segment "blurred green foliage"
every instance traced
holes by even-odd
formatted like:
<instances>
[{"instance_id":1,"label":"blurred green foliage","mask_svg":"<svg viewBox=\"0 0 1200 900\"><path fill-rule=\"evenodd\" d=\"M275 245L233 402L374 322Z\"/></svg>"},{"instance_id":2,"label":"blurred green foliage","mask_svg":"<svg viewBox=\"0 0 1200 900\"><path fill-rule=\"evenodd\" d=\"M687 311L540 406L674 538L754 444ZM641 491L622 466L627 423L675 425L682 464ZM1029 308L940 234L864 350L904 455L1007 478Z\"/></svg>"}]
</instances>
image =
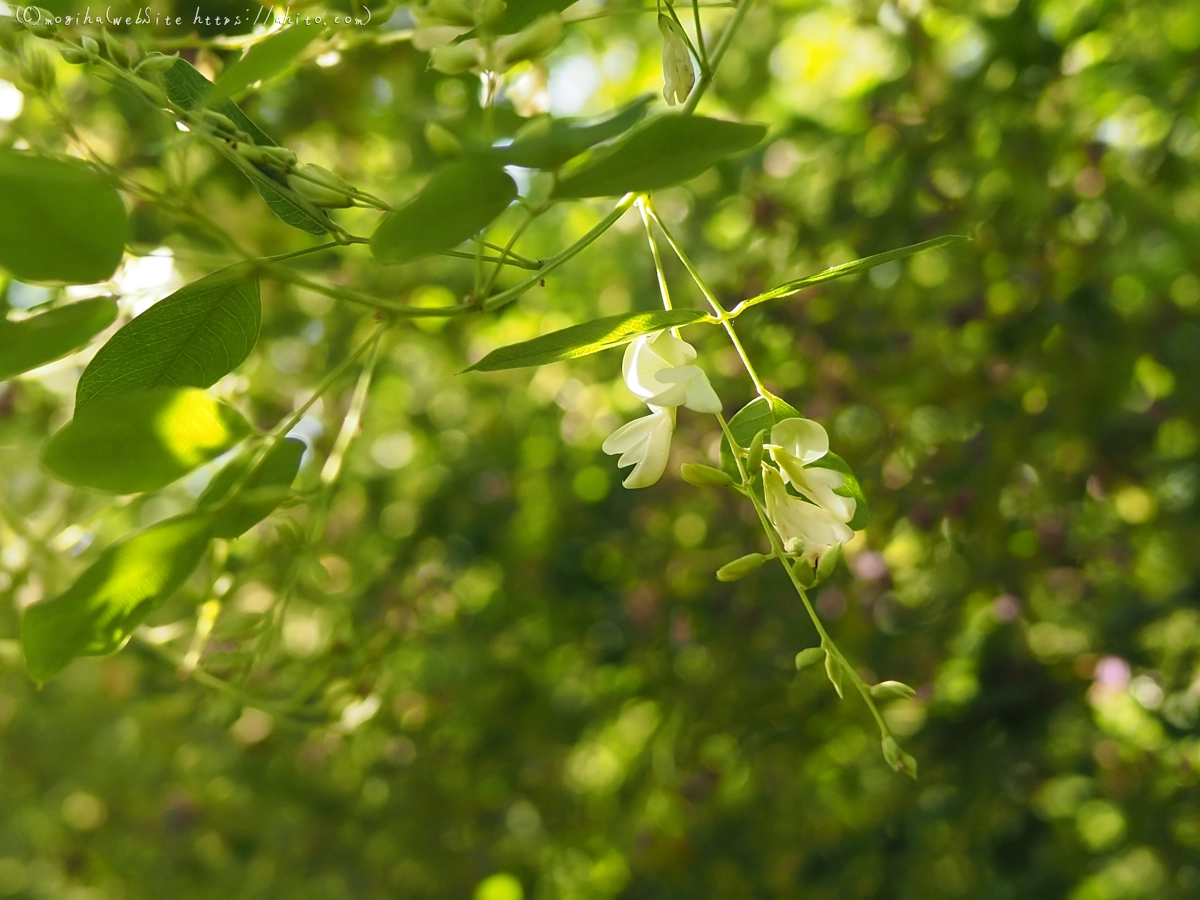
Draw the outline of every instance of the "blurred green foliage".
<instances>
[{"instance_id":1,"label":"blurred green foliage","mask_svg":"<svg viewBox=\"0 0 1200 900\"><path fill-rule=\"evenodd\" d=\"M317 542L304 538L314 506L282 511L229 547L221 580L202 571L122 654L78 662L39 692L22 671L17 610L60 589L120 534L189 508L205 482L195 477L148 501L114 504L51 482L36 470L37 447L64 420L82 362L72 359L0 387L0 898L380 897L574 900L692 898L1188 898L1200 894L1200 618L1195 595L1200 430L1200 8L1191 0L852 0L755 3L701 110L772 126L764 148L657 196L655 202L724 299L732 301L829 265L953 231L975 240L755 308L738 323L771 388L827 427L870 498L873 522L815 601L844 652L876 677L913 684L916 697L886 704L888 722L922 764L915 784L885 767L865 708L792 660L816 639L782 574L768 567L731 585L713 579L721 563L764 546L732 493L692 488L674 474L683 461L715 463L718 435L709 418L681 413L670 475L650 490L626 492L599 442L638 407L621 383L615 352L528 372L454 375L495 347L583 320L658 306L653 266L635 215L521 301L495 316L401 326L386 344L362 423ZM396 32L408 24L403 9L243 104L281 144L396 202L412 193L437 160L421 136L430 117L469 131L480 123L477 81L437 76ZM149 186L181 186L242 244L273 254L305 246L237 174L100 79L58 66L69 116L98 152ZM217 390L270 428L370 331L369 313L265 281L263 338L252 358ZM599 113L662 85L655 19L616 1L576 26L550 60L549 99L556 114ZM141 203L133 207L135 260L117 279L128 312L229 260L196 224ZM470 289L470 264L440 258L389 270L353 250L305 262L325 277L417 303L451 303ZM43 104L0 85L0 143L62 152L67 142ZM552 255L603 216L602 204L572 203L541 219L519 246L526 255ZM715 332L700 343L701 359L731 413L753 396L736 358ZM306 471L310 487L350 404L352 376L303 423L320 452ZM177 677L197 620L221 608L197 674ZM20 309L47 300L46 290L10 282L5 302ZM678 306L701 305L680 267L668 263ZM500 97L500 127L520 124L509 98ZM134 30L147 45L183 31ZM15 62L0 55L0 78L15 81Z\"/></svg>"}]
</instances>

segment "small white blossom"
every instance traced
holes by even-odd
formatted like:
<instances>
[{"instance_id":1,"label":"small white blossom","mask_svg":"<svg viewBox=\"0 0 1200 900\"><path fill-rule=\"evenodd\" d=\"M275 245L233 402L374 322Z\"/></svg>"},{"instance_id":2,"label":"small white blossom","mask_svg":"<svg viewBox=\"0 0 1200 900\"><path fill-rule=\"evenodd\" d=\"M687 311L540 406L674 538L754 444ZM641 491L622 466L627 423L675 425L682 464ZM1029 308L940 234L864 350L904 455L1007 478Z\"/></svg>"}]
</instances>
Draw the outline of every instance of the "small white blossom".
<instances>
[{"instance_id":1,"label":"small white blossom","mask_svg":"<svg viewBox=\"0 0 1200 900\"><path fill-rule=\"evenodd\" d=\"M845 484L845 478L843 474L827 468L809 465L827 455L829 447L828 435L820 424L810 419L790 418L776 424L771 431L771 455L780 468L783 481L792 485L795 490L843 523L847 523L853 518L856 507L856 500L834 492Z\"/></svg>"},{"instance_id":2,"label":"small white blossom","mask_svg":"<svg viewBox=\"0 0 1200 900\"><path fill-rule=\"evenodd\" d=\"M695 74L684 32L670 16L659 14L658 25L664 39L662 59L664 75L664 99L671 106L685 101L695 82Z\"/></svg>"},{"instance_id":3,"label":"small white blossom","mask_svg":"<svg viewBox=\"0 0 1200 900\"><path fill-rule=\"evenodd\" d=\"M640 336L628 346L623 362L623 377L631 392L653 407L672 407L685 406L697 412L708 413L720 412L722 407L704 372L692 364L696 357L696 351L692 346L665 330L655 336Z\"/></svg>"},{"instance_id":4,"label":"small white blossom","mask_svg":"<svg viewBox=\"0 0 1200 900\"><path fill-rule=\"evenodd\" d=\"M675 409L652 408L650 415L634 420L620 427L607 438L601 448L607 454L620 456L617 462L618 467L635 466L623 483L626 488L646 488L659 480L666 468L675 421Z\"/></svg>"},{"instance_id":5,"label":"small white blossom","mask_svg":"<svg viewBox=\"0 0 1200 900\"><path fill-rule=\"evenodd\" d=\"M852 539L855 532L823 507L788 494L783 478L773 467L763 466L764 489L768 515L783 543L785 552L802 554L802 558L815 565L820 556L837 544L842 544Z\"/></svg>"}]
</instances>

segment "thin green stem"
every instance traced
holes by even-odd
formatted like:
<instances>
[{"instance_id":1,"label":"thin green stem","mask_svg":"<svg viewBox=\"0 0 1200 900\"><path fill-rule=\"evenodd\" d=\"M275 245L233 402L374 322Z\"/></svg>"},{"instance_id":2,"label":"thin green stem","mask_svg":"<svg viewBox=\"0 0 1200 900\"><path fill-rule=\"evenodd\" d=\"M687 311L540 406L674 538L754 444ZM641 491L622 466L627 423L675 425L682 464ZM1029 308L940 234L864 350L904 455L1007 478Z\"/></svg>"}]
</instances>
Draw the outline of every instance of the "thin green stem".
<instances>
[{"instance_id":1,"label":"thin green stem","mask_svg":"<svg viewBox=\"0 0 1200 900\"><path fill-rule=\"evenodd\" d=\"M587 233L573 244L553 257L545 261L539 272L516 285L489 298L482 303L482 310L489 311L500 308L514 301L541 282L545 276L573 258L593 243L614 225L634 203L637 198L636 194L631 193L623 197L609 214Z\"/></svg>"},{"instance_id":2,"label":"thin green stem","mask_svg":"<svg viewBox=\"0 0 1200 900\"><path fill-rule=\"evenodd\" d=\"M699 0L692 0L692 4L696 34L696 40L700 55L703 70L711 71L711 65L708 56L701 23L700 14L700 7Z\"/></svg>"},{"instance_id":3,"label":"thin green stem","mask_svg":"<svg viewBox=\"0 0 1200 900\"><path fill-rule=\"evenodd\" d=\"M681 109L681 114L686 115L693 113L704 94L711 85L718 66L732 43L733 38L743 22L753 0L738 0L733 17L722 34L711 56L707 70L702 72L697 84Z\"/></svg>"},{"instance_id":4,"label":"thin green stem","mask_svg":"<svg viewBox=\"0 0 1200 900\"><path fill-rule=\"evenodd\" d=\"M458 316L472 311L476 308L470 304L460 304L443 307L417 307L396 303L348 289L315 282L289 269L267 265L263 267L281 280L333 298L389 312L396 316L407 318L441 318Z\"/></svg>"},{"instance_id":5,"label":"thin green stem","mask_svg":"<svg viewBox=\"0 0 1200 900\"><path fill-rule=\"evenodd\" d=\"M639 198L638 207L646 232L655 267L663 303L665 309L669 310L673 308L665 272L657 242L654 236L650 218L646 208L645 198Z\"/></svg>"},{"instance_id":6,"label":"thin green stem","mask_svg":"<svg viewBox=\"0 0 1200 900\"><path fill-rule=\"evenodd\" d=\"M770 400L775 396L765 387L735 329L730 315L722 306L714 294L709 288L687 254L657 214L649 197L643 199L642 207L645 212L661 230L671 247L709 303L717 317L726 331L755 387L761 397Z\"/></svg>"}]
</instances>

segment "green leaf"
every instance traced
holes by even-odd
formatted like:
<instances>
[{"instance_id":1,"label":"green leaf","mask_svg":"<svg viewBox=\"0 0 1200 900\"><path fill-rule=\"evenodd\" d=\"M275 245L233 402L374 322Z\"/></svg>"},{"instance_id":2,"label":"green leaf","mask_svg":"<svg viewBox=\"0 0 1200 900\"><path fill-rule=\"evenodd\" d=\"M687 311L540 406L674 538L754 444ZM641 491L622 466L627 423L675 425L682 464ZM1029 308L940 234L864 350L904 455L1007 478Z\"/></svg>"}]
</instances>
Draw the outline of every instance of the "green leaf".
<instances>
[{"instance_id":1,"label":"green leaf","mask_svg":"<svg viewBox=\"0 0 1200 900\"><path fill-rule=\"evenodd\" d=\"M372 238L371 247L376 259L385 264L398 264L454 247L475 235L505 210L518 194L515 183L499 166L476 162L464 162L450 165L437 171L421 192L408 203L385 217Z\"/></svg>"},{"instance_id":2,"label":"green leaf","mask_svg":"<svg viewBox=\"0 0 1200 900\"><path fill-rule=\"evenodd\" d=\"M125 325L100 350L82 374L76 392L76 406L82 408L102 398L165 385L207 388L244 361L257 341L261 319L259 280L250 267L242 263L219 271L182 288Z\"/></svg>"},{"instance_id":3,"label":"green leaf","mask_svg":"<svg viewBox=\"0 0 1200 900\"><path fill-rule=\"evenodd\" d=\"M161 387L104 398L76 412L74 419L52 436L42 454L42 464L52 475L69 484L115 494L126 494L158 490L237 445L250 431L250 426L235 409L208 396L204 391L193 388Z\"/></svg>"},{"instance_id":4,"label":"green leaf","mask_svg":"<svg viewBox=\"0 0 1200 900\"><path fill-rule=\"evenodd\" d=\"M774 397L771 403L760 397L752 401L740 410L729 422L729 428L739 446L747 449L760 431L765 431L768 436L776 423L785 419L801 417L799 412L784 400ZM741 484L741 477L727 441L723 437L720 452L722 469L738 483ZM761 492L761 481L756 486L756 490Z\"/></svg>"},{"instance_id":5,"label":"green leaf","mask_svg":"<svg viewBox=\"0 0 1200 900\"><path fill-rule=\"evenodd\" d=\"M840 662L835 658L833 654L827 652L825 660L826 672L828 678L840 698L844 698L844 671Z\"/></svg>"},{"instance_id":6,"label":"green leaf","mask_svg":"<svg viewBox=\"0 0 1200 900\"><path fill-rule=\"evenodd\" d=\"M137 626L183 584L200 561L209 542L211 525L207 517L191 515L166 520L136 534L107 549L63 594L30 606L22 617L21 636L27 671L37 682L45 682L76 657L106 655L120 649Z\"/></svg>"},{"instance_id":7,"label":"green leaf","mask_svg":"<svg viewBox=\"0 0 1200 900\"><path fill-rule=\"evenodd\" d=\"M69 354L81 347L115 321L118 310L116 302L108 298L96 298L79 302L43 313L18 322L0 321L0 381L39 367Z\"/></svg>"},{"instance_id":8,"label":"green leaf","mask_svg":"<svg viewBox=\"0 0 1200 900\"><path fill-rule=\"evenodd\" d=\"M793 281L772 289L745 302L744 307L753 306L766 301L791 295L809 286L864 271L885 263L907 257L961 241L970 240L966 235L947 235L937 238L832 267L823 272Z\"/></svg>"},{"instance_id":9,"label":"green leaf","mask_svg":"<svg viewBox=\"0 0 1200 900\"><path fill-rule=\"evenodd\" d=\"M46 158L0 149L0 265L21 280L88 284L107 280L120 264L128 231L127 214L118 191L86 165L77 161Z\"/></svg>"},{"instance_id":10,"label":"green leaf","mask_svg":"<svg viewBox=\"0 0 1200 900\"><path fill-rule=\"evenodd\" d=\"M260 449L256 447L242 453L223 468L211 481L197 501L197 510L211 511L214 537L226 539L236 539L267 516L290 494L290 487L298 472L305 449L304 441L294 438L285 438L274 445L251 476L242 483L236 495L220 508L230 490L242 480Z\"/></svg>"},{"instance_id":11,"label":"green leaf","mask_svg":"<svg viewBox=\"0 0 1200 900\"><path fill-rule=\"evenodd\" d=\"M235 95L255 82L267 79L285 70L300 53L324 31L321 27L293 26L253 45L244 55L221 73L208 96L207 103L212 103Z\"/></svg>"},{"instance_id":12,"label":"green leaf","mask_svg":"<svg viewBox=\"0 0 1200 900\"><path fill-rule=\"evenodd\" d=\"M550 122L546 132L522 138L518 136L510 146L485 151L490 158L499 164L547 170L553 170L597 144L618 136L634 126L643 118L653 96L647 95L637 99L610 117L590 124L582 124L576 119L555 119Z\"/></svg>"},{"instance_id":13,"label":"green leaf","mask_svg":"<svg viewBox=\"0 0 1200 900\"><path fill-rule=\"evenodd\" d=\"M531 340L496 349L464 371L493 371L543 365L562 360L578 358L628 343L638 336L695 323L706 319L706 314L698 310L658 310L647 312L624 314L602 318L547 334Z\"/></svg>"},{"instance_id":14,"label":"green leaf","mask_svg":"<svg viewBox=\"0 0 1200 900\"><path fill-rule=\"evenodd\" d=\"M659 116L640 126L606 152L601 153L566 174L555 195L563 199L619 195L629 192L646 192L665 188L688 180L702 173L724 158L750 149L760 143L767 130L765 126L744 124L704 117L668 114Z\"/></svg>"},{"instance_id":15,"label":"green leaf","mask_svg":"<svg viewBox=\"0 0 1200 900\"><path fill-rule=\"evenodd\" d=\"M542 16L563 11L574 4L578 0L507 0L504 10L491 28L491 33L499 35L514 34L524 29ZM479 36L476 29L456 39L456 43Z\"/></svg>"},{"instance_id":16,"label":"green leaf","mask_svg":"<svg viewBox=\"0 0 1200 900\"><path fill-rule=\"evenodd\" d=\"M316 216L274 188L288 186L283 176L271 169L256 166L251 168L251 181L273 213L287 224L311 234L322 235L333 230L333 224L325 213L318 210ZM162 77L164 90L171 101L188 110L204 105L212 84L185 60L179 59ZM250 135L257 146L279 146L231 101L226 99L215 103L211 109L230 118L238 128ZM226 147L222 152L231 157L237 152Z\"/></svg>"}]
</instances>

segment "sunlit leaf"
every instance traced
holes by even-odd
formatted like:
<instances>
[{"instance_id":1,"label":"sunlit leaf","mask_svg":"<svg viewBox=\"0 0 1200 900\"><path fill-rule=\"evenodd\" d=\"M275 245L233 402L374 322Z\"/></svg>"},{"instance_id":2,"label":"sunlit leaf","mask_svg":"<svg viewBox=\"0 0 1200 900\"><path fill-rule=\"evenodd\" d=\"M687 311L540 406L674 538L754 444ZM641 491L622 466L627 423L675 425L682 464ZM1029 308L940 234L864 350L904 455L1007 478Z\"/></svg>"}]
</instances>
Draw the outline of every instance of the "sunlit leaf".
<instances>
[{"instance_id":1,"label":"sunlit leaf","mask_svg":"<svg viewBox=\"0 0 1200 900\"><path fill-rule=\"evenodd\" d=\"M315 214L298 205L273 187L287 187L284 177L270 168L252 166L252 182L273 213L289 225L314 235L322 235L332 230L332 223L321 210ZM169 99L185 109L193 109L204 105L212 84L185 60L179 59L162 77L164 89ZM259 146L278 146L275 142L231 101L225 98L212 105L213 110L227 116ZM229 155L237 151L225 150Z\"/></svg>"},{"instance_id":2,"label":"sunlit leaf","mask_svg":"<svg viewBox=\"0 0 1200 900\"><path fill-rule=\"evenodd\" d=\"M76 657L105 655L119 650L146 616L162 604L186 581L201 559L210 540L211 524L207 517L192 515L169 519L129 537L106 550L66 592L28 607L22 618L21 637L27 671L36 681L45 682Z\"/></svg>"},{"instance_id":3,"label":"sunlit leaf","mask_svg":"<svg viewBox=\"0 0 1200 900\"><path fill-rule=\"evenodd\" d=\"M21 280L87 284L108 280L121 261L128 230L127 215L118 191L89 167L78 161L53 159L0 149L0 265Z\"/></svg>"},{"instance_id":4,"label":"sunlit leaf","mask_svg":"<svg viewBox=\"0 0 1200 900\"><path fill-rule=\"evenodd\" d=\"M298 472L305 449L304 441L294 438L285 438L274 445L251 476L242 482L255 458L259 448L252 448L242 453L223 468L211 481L198 500L196 508L210 512L213 522L214 537L229 539L239 537L268 515L288 496L290 487ZM227 496L240 481L240 485L235 496Z\"/></svg>"},{"instance_id":5,"label":"sunlit leaf","mask_svg":"<svg viewBox=\"0 0 1200 900\"><path fill-rule=\"evenodd\" d=\"M59 479L73 485L120 495L160 489L235 446L251 431L248 423L235 409L194 388L160 387L101 399L77 411L74 419L52 436L43 453L42 462L46 469Z\"/></svg>"},{"instance_id":6,"label":"sunlit leaf","mask_svg":"<svg viewBox=\"0 0 1200 900\"><path fill-rule=\"evenodd\" d=\"M80 348L115 321L118 310L116 302L108 298L95 298L75 303L34 316L19 322L0 321L0 380L4 380L61 358Z\"/></svg>"},{"instance_id":7,"label":"sunlit leaf","mask_svg":"<svg viewBox=\"0 0 1200 900\"><path fill-rule=\"evenodd\" d=\"M585 356L628 343L638 336L695 323L706 318L706 314L697 310L658 310L606 317L564 329L523 342L496 349L464 371L490 371L544 365L553 362Z\"/></svg>"},{"instance_id":8,"label":"sunlit leaf","mask_svg":"<svg viewBox=\"0 0 1200 900\"><path fill-rule=\"evenodd\" d=\"M566 174L555 195L563 199L619 195L629 192L648 192L681 183L701 174L721 160L750 149L760 143L767 131L766 127L696 116L669 114L656 117L638 127L608 150L604 150Z\"/></svg>"},{"instance_id":9,"label":"sunlit leaf","mask_svg":"<svg viewBox=\"0 0 1200 900\"><path fill-rule=\"evenodd\" d=\"M102 347L80 377L75 402L81 408L101 398L164 385L209 387L244 361L257 341L261 317L259 280L245 264L218 271L183 288L126 324Z\"/></svg>"},{"instance_id":10,"label":"sunlit leaf","mask_svg":"<svg viewBox=\"0 0 1200 900\"><path fill-rule=\"evenodd\" d=\"M930 240L839 265L814 275L804 277L772 289L747 301L744 306L752 306L762 302L787 296L813 285L870 269L879 265L969 239L962 235L947 235Z\"/></svg>"},{"instance_id":11,"label":"sunlit leaf","mask_svg":"<svg viewBox=\"0 0 1200 900\"><path fill-rule=\"evenodd\" d=\"M454 247L476 234L498 216L517 196L516 184L499 166L478 162L464 162L450 165L436 172L421 192L407 204L385 217L372 238L371 247L376 259L386 264L398 264Z\"/></svg>"},{"instance_id":12,"label":"sunlit leaf","mask_svg":"<svg viewBox=\"0 0 1200 900\"><path fill-rule=\"evenodd\" d=\"M800 417L800 413L784 400L774 397L772 403L760 397L752 401L744 407L729 420L728 426L736 441L740 447L748 448L759 432L765 432L768 437L774 425L785 419ZM720 453L722 467L736 483L741 483L741 477L727 440L722 438ZM752 477L758 474L751 472Z\"/></svg>"},{"instance_id":13,"label":"sunlit leaf","mask_svg":"<svg viewBox=\"0 0 1200 900\"><path fill-rule=\"evenodd\" d=\"M255 82L269 78L285 70L300 53L315 39L321 35L323 29L319 27L296 25L272 35L251 47L244 56L222 71L207 98L209 104L235 95Z\"/></svg>"},{"instance_id":14,"label":"sunlit leaf","mask_svg":"<svg viewBox=\"0 0 1200 900\"><path fill-rule=\"evenodd\" d=\"M492 33L503 35L519 32L543 16L563 11L579 0L507 0L501 14L491 28ZM466 40L478 36L476 31L471 31L458 40Z\"/></svg>"},{"instance_id":15,"label":"sunlit leaf","mask_svg":"<svg viewBox=\"0 0 1200 900\"><path fill-rule=\"evenodd\" d=\"M653 96L647 95L634 101L613 115L600 121L588 124L572 119L555 119L549 122L544 132L517 138L507 147L491 149L489 156L500 164L550 170L556 169L593 146L622 134L635 125L643 118Z\"/></svg>"}]
</instances>

